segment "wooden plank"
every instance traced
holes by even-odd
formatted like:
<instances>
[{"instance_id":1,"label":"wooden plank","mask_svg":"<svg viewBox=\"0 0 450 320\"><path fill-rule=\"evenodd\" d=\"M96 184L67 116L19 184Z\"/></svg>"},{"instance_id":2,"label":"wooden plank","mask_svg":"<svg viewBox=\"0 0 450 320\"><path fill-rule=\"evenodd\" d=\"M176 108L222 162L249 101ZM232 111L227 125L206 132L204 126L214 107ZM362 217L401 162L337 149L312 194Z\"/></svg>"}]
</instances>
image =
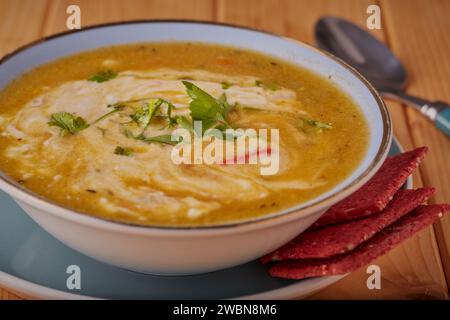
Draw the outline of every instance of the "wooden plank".
<instances>
[{"instance_id":1,"label":"wooden plank","mask_svg":"<svg viewBox=\"0 0 450 320\"><path fill-rule=\"evenodd\" d=\"M34 297L23 294L12 288L8 288L4 287L6 288L0 288L0 300L35 300L35 298Z\"/></svg>"},{"instance_id":2,"label":"wooden plank","mask_svg":"<svg viewBox=\"0 0 450 320\"><path fill-rule=\"evenodd\" d=\"M382 269L382 290L376 291L368 290L366 285L367 275L364 268L355 272L336 284L313 296L317 299L340 298L356 299L361 298L403 298L422 297L426 296L440 298L447 298L447 288L432 227L428 229L375 262ZM330 15L337 15L348 19L365 28L366 14L366 7L374 1L347 0L343 1L328 1L324 0L311 2L306 0L266 1L253 0L249 1L229 0L219 0L217 17L220 21L239 24L275 32L313 44L313 36L314 24L321 16ZM395 133L408 150L413 146L409 130L406 124L404 111L402 107L397 104L389 103L394 123ZM375 36L381 40L385 39L384 30L372 31ZM416 185L421 186L420 175L416 175Z\"/></svg>"},{"instance_id":3,"label":"wooden plank","mask_svg":"<svg viewBox=\"0 0 450 320\"><path fill-rule=\"evenodd\" d=\"M24 0L20 1L12 0L2 0L0 3L0 11L2 15L2 19L0 19L0 56L1 56L19 47L40 37L42 30L42 24L45 18L45 14L48 3L48 0Z\"/></svg>"},{"instance_id":4,"label":"wooden plank","mask_svg":"<svg viewBox=\"0 0 450 320\"><path fill-rule=\"evenodd\" d=\"M25 44L35 40L41 36L43 23L48 4L48 0L23 0L19 1L15 0L2 0L0 3L0 11L2 14L2 19L0 19L0 57ZM0 288L0 299L19 299L23 298L19 294L15 294L8 290Z\"/></svg>"},{"instance_id":5,"label":"wooden plank","mask_svg":"<svg viewBox=\"0 0 450 320\"><path fill-rule=\"evenodd\" d=\"M374 2L365 0L346 0L342 1L324 0L315 1L299 0L265 0L261 1L257 0L249 0L245 1L233 0L218 0L218 9L217 18L220 21L244 25L273 32L295 38L310 44L314 42L313 38L315 22L321 17L329 15L335 15L349 19L361 26L365 26L366 17L365 14L367 6ZM378 38L383 37L383 32L376 30L372 33Z\"/></svg>"},{"instance_id":6,"label":"wooden plank","mask_svg":"<svg viewBox=\"0 0 450 320\"><path fill-rule=\"evenodd\" d=\"M66 30L66 20L68 16L65 11L69 5L79 5L81 12L81 26L83 27L95 24L120 21L146 19L182 19L209 20L213 18L214 8L214 3L209 0L195 0L187 2L183 0L130 0L126 1L108 0L98 0L94 1L86 0L54 0L49 8L48 21L46 24L44 33L47 35Z\"/></svg>"},{"instance_id":7,"label":"wooden plank","mask_svg":"<svg viewBox=\"0 0 450 320\"><path fill-rule=\"evenodd\" d=\"M9 292L8 295L7 300L24 300L23 298L13 293Z\"/></svg>"},{"instance_id":8,"label":"wooden plank","mask_svg":"<svg viewBox=\"0 0 450 320\"><path fill-rule=\"evenodd\" d=\"M415 94L433 100L440 100L450 102L450 88L448 84L450 77L450 40L448 34L450 30L450 2L437 0L427 1L411 0L388 1L382 0L385 22L390 31L389 36L392 49L404 63L410 75L410 80L407 90L410 94ZM439 191L431 201L432 203L450 202L450 139L438 131L424 118L414 110L407 109L407 115L415 145L427 145L430 149L430 155L421 167L424 184L436 186ZM450 286L450 217L446 216L435 225L436 233L443 263L446 270L447 282ZM409 10L404 10L406 5Z\"/></svg>"}]
</instances>

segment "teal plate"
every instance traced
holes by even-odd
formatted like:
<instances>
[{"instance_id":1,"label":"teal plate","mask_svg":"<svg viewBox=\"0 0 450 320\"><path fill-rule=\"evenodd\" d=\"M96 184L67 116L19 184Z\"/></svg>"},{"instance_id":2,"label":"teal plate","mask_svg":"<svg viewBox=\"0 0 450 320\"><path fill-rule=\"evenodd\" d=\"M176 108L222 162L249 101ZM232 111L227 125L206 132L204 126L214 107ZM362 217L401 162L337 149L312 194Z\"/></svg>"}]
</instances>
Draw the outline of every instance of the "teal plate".
<instances>
[{"instance_id":1,"label":"teal plate","mask_svg":"<svg viewBox=\"0 0 450 320\"><path fill-rule=\"evenodd\" d=\"M302 297L328 286L344 276L322 277L296 281L278 279L268 276L266 267L255 261L232 268L202 275L173 277L146 275L124 270L97 261L79 253L61 243L41 228L5 193L0 192L0 285L37 298L56 299L97 298L116 299L218 299L241 298L282 299ZM66 283L69 276L66 272L69 265L78 265L81 271L81 289L68 290ZM401 153L401 146L394 139L389 155ZM408 182L408 188L412 183L411 178Z\"/></svg>"}]
</instances>

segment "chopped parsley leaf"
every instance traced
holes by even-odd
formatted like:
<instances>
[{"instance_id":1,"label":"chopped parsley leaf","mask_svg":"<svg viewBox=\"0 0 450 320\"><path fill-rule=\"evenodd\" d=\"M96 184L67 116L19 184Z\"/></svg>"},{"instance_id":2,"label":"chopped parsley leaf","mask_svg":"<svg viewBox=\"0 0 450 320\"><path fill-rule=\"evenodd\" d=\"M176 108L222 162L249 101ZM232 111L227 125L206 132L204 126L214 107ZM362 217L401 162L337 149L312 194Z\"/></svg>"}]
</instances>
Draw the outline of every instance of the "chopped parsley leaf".
<instances>
[{"instance_id":1,"label":"chopped parsley leaf","mask_svg":"<svg viewBox=\"0 0 450 320\"><path fill-rule=\"evenodd\" d=\"M175 145L179 143L180 142L175 141L172 141L172 135L168 134L164 134L166 135L162 135L150 137L143 137L139 140L141 140L148 143L158 143L171 145Z\"/></svg>"},{"instance_id":2,"label":"chopped parsley leaf","mask_svg":"<svg viewBox=\"0 0 450 320\"><path fill-rule=\"evenodd\" d=\"M233 86L233 84L229 82L223 81L225 82L221 82L221 85L222 89L226 90L232 86Z\"/></svg>"},{"instance_id":3,"label":"chopped parsley leaf","mask_svg":"<svg viewBox=\"0 0 450 320\"><path fill-rule=\"evenodd\" d=\"M99 118L92 122L92 124L95 124L101 121L109 116L122 110L125 108L125 105L119 104L115 104L117 105L108 105L107 108L113 108L113 110L99 117Z\"/></svg>"},{"instance_id":4,"label":"chopped parsley leaf","mask_svg":"<svg viewBox=\"0 0 450 320\"><path fill-rule=\"evenodd\" d=\"M136 111L131 117L140 127L143 127L143 132L144 132L157 112L158 112L161 105L164 101L165 100L159 99L150 99L148 103L147 103L143 106L139 107Z\"/></svg>"},{"instance_id":5,"label":"chopped parsley leaf","mask_svg":"<svg viewBox=\"0 0 450 320\"><path fill-rule=\"evenodd\" d=\"M332 127L332 125L330 123L326 123L315 120L304 119L305 122L310 125L320 129L331 129Z\"/></svg>"},{"instance_id":6,"label":"chopped parsley leaf","mask_svg":"<svg viewBox=\"0 0 450 320\"><path fill-rule=\"evenodd\" d=\"M183 128L188 130L191 131L193 130L193 126L192 122L187 118L189 117L183 116L176 116L175 119L177 124Z\"/></svg>"},{"instance_id":7,"label":"chopped parsley leaf","mask_svg":"<svg viewBox=\"0 0 450 320\"><path fill-rule=\"evenodd\" d=\"M117 146L114 151L114 154L119 155L126 156L130 156L133 152L134 151L130 148L126 148L119 146Z\"/></svg>"},{"instance_id":8,"label":"chopped parsley leaf","mask_svg":"<svg viewBox=\"0 0 450 320\"><path fill-rule=\"evenodd\" d=\"M88 78L88 81L96 82L98 83L102 83L117 77L118 73L111 70L107 70L105 71L101 71L92 75Z\"/></svg>"},{"instance_id":9,"label":"chopped parsley leaf","mask_svg":"<svg viewBox=\"0 0 450 320\"><path fill-rule=\"evenodd\" d=\"M49 126L58 126L61 130L60 135L64 136L68 134L72 134L73 135L89 127L89 125L83 118L67 112L60 112L56 113L53 113L49 122L48 123Z\"/></svg>"},{"instance_id":10,"label":"chopped parsley leaf","mask_svg":"<svg viewBox=\"0 0 450 320\"><path fill-rule=\"evenodd\" d=\"M192 100L191 100L189 109L193 121L202 121L202 128L203 132L211 128L217 127L218 128L231 128L226 119L228 113L232 107L228 104L225 93L218 99L216 99L192 83L187 81L182 81L182 82L186 88L188 94Z\"/></svg>"},{"instance_id":11,"label":"chopped parsley leaf","mask_svg":"<svg viewBox=\"0 0 450 320\"><path fill-rule=\"evenodd\" d=\"M274 82L269 82L271 83L264 82L260 80L256 80L255 83L255 85L262 88L266 90L270 90L275 91L279 89L279 86Z\"/></svg>"},{"instance_id":12,"label":"chopped parsley leaf","mask_svg":"<svg viewBox=\"0 0 450 320\"><path fill-rule=\"evenodd\" d=\"M129 130L124 130L124 135L128 138L141 141L148 143L158 143L171 145L175 145L179 143L180 142L175 141L171 141L173 140L171 139L172 135L170 134L160 135L158 136L148 137L143 134L135 135Z\"/></svg>"}]
</instances>

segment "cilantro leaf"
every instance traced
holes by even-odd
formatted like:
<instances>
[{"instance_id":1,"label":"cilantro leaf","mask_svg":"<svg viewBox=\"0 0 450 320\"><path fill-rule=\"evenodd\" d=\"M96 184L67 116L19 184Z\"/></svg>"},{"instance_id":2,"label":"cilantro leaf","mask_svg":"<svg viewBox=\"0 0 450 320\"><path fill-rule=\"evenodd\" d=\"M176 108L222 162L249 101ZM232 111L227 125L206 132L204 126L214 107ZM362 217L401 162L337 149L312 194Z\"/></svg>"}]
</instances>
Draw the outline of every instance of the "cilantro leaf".
<instances>
[{"instance_id":1,"label":"cilantro leaf","mask_svg":"<svg viewBox=\"0 0 450 320\"><path fill-rule=\"evenodd\" d=\"M141 140L148 143L158 143L172 145L176 145L180 142L176 141L172 141L172 135L168 134L164 134L166 135L162 135L150 137L141 137L143 138L139 140Z\"/></svg>"},{"instance_id":2,"label":"cilantro leaf","mask_svg":"<svg viewBox=\"0 0 450 320\"><path fill-rule=\"evenodd\" d=\"M176 123L183 128L188 130L191 131L193 130L193 125L191 121L185 116L176 116L175 119Z\"/></svg>"},{"instance_id":3,"label":"cilantro leaf","mask_svg":"<svg viewBox=\"0 0 450 320\"><path fill-rule=\"evenodd\" d=\"M172 141L171 138L172 136L169 134L162 135L150 137L147 137L143 134L135 135L129 130L124 130L124 135L128 138L141 141L148 143L158 143L171 145L175 145L179 143L179 141Z\"/></svg>"},{"instance_id":4,"label":"cilantro leaf","mask_svg":"<svg viewBox=\"0 0 450 320\"><path fill-rule=\"evenodd\" d=\"M223 94L219 97L218 101L222 106L224 110L224 118L226 118L227 117L229 112L236 106L236 104L232 105L230 105L227 101L226 95L224 94Z\"/></svg>"},{"instance_id":5,"label":"cilantro leaf","mask_svg":"<svg viewBox=\"0 0 450 320\"><path fill-rule=\"evenodd\" d=\"M126 128L123 132L123 133L127 138L132 139L139 140L139 135L134 135L133 132L127 129Z\"/></svg>"},{"instance_id":6,"label":"cilantro leaf","mask_svg":"<svg viewBox=\"0 0 450 320\"><path fill-rule=\"evenodd\" d=\"M169 123L168 124L169 127L174 125L177 124L175 117L172 116L172 112L175 108L175 106L169 101L162 99L161 99L163 104L166 104L167 106L167 115L166 117Z\"/></svg>"},{"instance_id":7,"label":"cilantro leaf","mask_svg":"<svg viewBox=\"0 0 450 320\"><path fill-rule=\"evenodd\" d=\"M53 113L49 122L48 123L49 126L58 126L61 130L60 135L64 136L68 134L72 134L72 135L89 127L89 124L81 117L77 117L71 113L65 112L59 112L57 113Z\"/></svg>"},{"instance_id":8,"label":"cilantro leaf","mask_svg":"<svg viewBox=\"0 0 450 320\"><path fill-rule=\"evenodd\" d=\"M320 133L324 130L332 129L333 128L331 124L329 123L325 123L317 120L302 118L302 117L298 119L301 121L299 125L297 127L305 133Z\"/></svg>"},{"instance_id":9,"label":"cilantro leaf","mask_svg":"<svg viewBox=\"0 0 450 320\"><path fill-rule=\"evenodd\" d=\"M255 83L255 85L262 88L266 90L270 90L275 91L279 89L279 86L274 82L264 82L260 80L256 80Z\"/></svg>"},{"instance_id":10,"label":"cilantro leaf","mask_svg":"<svg viewBox=\"0 0 450 320\"><path fill-rule=\"evenodd\" d=\"M105 82L112 79L117 77L118 73L111 70L107 70L105 71L101 71L92 75L88 78L88 81L96 82L100 83Z\"/></svg>"},{"instance_id":11,"label":"cilantro leaf","mask_svg":"<svg viewBox=\"0 0 450 320\"><path fill-rule=\"evenodd\" d=\"M215 126L222 125L227 128L231 127L226 120L227 115L231 108L227 102L225 94L218 99L216 99L192 83L187 81L182 81L182 82L186 88L187 92L191 99L190 106L190 113L193 121L202 121L202 128L203 132Z\"/></svg>"},{"instance_id":12,"label":"cilantro leaf","mask_svg":"<svg viewBox=\"0 0 450 320\"><path fill-rule=\"evenodd\" d=\"M99 118L92 122L92 124L95 124L101 121L111 115L124 109L125 107L125 105L119 104L116 104L112 105L108 105L107 108L113 108L113 110L99 117Z\"/></svg>"},{"instance_id":13,"label":"cilantro leaf","mask_svg":"<svg viewBox=\"0 0 450 320\"><path fill-rule=\"evenodd\" d=\"M131 117L140 127L143 127L143 133L148 126L149 126L152 119L159 109L161 105L164 101L161 99L151 99L148 103L143 106L139 107L136 111Z\"/></svg>"},{"instance_id":14,"label":"cilantro leaf","mask_svg":"<svg viewBox=\"0 0 450 320\"><path fill-rule=\"evenodd\" d=\"M229 82L225 81L223 82L221 82L221 86L223 90L226 90L232 86L233 86L233 84Z\"/></svg>"},{"instance_id":15,"label":"cilantro leaf","mask_svg":"<svg viewBox=\"0 0 450 320\"><path fill-rule=\"evenodd\" d=\"M134 151L130 148L124 148L120 146L117 146L114 151L114 154L119 155L126 156L130 156L133 152Z\"/></svg>"},{"instance_id":16,"label":"cilantro leaf","mask_svg":"<svg viewBox=\"0 0 450 320\"><path fill-rule=\"evenodd\" d=\"M304 119L304 120L306 123L319 129L331 129L332 127L332 125L330 123L326 123L318 121L319 120L314 120Z\"/></svg>"}]
</instances>

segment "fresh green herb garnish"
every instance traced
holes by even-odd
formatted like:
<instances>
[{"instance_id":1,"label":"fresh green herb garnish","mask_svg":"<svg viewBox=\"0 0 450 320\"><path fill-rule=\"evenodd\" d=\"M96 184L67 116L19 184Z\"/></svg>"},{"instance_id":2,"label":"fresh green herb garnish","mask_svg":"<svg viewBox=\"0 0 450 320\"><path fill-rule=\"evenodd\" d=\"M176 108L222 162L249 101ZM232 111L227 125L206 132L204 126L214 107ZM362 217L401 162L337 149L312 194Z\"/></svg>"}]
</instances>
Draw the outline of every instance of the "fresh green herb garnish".
<instances>
[{"instance_id":1,"label":"fresh green herb garnish","mask_svg":"<svg viewBox=\"0 0 450 320\"><path fill-rule=\"evenodd\" d=\"M297 126L298 128L299 129L305 133L314 133L321 132L324 130L332 129L332 125L330 123L326 123L319 121L310 119L300 118L298 119L302 122Z\"/></svg>"},{"instance_id":2,"label":"fresh green herb garnish","mask_svg":"<svg viewBox=\"0 0 450 320\"><path fill-rule=\"evenodd\" d=\"M192 100L190 103L190 113L193 121L202 121L202 128L203 132L214 127L231 128L226 119L227 115L232 108L228 103L224 94L218 99L216 99L192 83L187 81L182 81L186 88L188 94Z\"/></svg>"},{"instance_id":3,"label":"fresh green herb garnish","mask_svg":"<svg viewBox=\"0 0 450 320\"><path fill-rule=\"evenodd\" d=\"M139 126L143 128L143 133L149 125L154 116L158 111L161 105L164 101L161 99L150 99L148 103L147 103L143 106L139 107L136 111L131 117Z\"/></svg>"},{"instance_id":4,"label":"fresh green herb garnish","mask_svg":"<svg viewBox=\"0 0 450 320\"><path fill-rule=\"evenodd\" d=\"M157 114L155 111L154 115L167 120L168 121L167 125L161 129L165 129L173 126L177 124L176 121L175 117L172 116L172 113L175 108L175 106L169 101L159 98L161 102L159 109ZM167 108L165 112L163 112L162 107L164 104L168 107Z\"/></svg>"},{"instance_id":5,"label":"fresh green herb garnish","mask_svg":"<svg viewBox=\"0 0 450 320\"><path fill-rule=\"evenodd\" d=\"M134 151L130 148L126 148L119 146L117 146L114 151L114 154L119 155L126 156L130 156L133 152Z\"/></svg>"},{"instance_id":6,"label":"fresh green herb garnish","mask_svg":"<svg viewBox=\"0 0 450 320\"><path fill-rule=\"evenodd\" d=\"M192 122L187 118L189 117L183 116L176 116L175 119L176 123L183 128L189 130L189 131L193 130L193 126Z\"/></svg>"},{"instance_id":7,"label":"fresh green herb garnish","mask_svg":"<svg viewBox=\"0 0 450 320\"><path fill-rule=\"evenodd\" d=\"M70 133L72 135L89 127L89 125L82 117L76 116L70 113L66 112L60 112L56 113L53 113L49 122L48 123L49 126L58 126L61 130L60 135L64 136Z\"/></svg>"},{"instance_id":8,"label":"fresh green herb garnish","mask_svg":"<svg viewBox=\"0 0 450 320\"><path fill-rule=\"evenodd\" d=\"M305 119L303 119L306 123L317 128L322 129L331 129L332 127L332 125L330 123L326 123L315 120Z\"/></svg>"},{"instance_id":9,"label":"fresh green herb garnish","mask_svg":"<svg viewBox=\"0 0 450 320\"><path fill-rule=\"evenodd\" d=\"M123 133L127 138L132 139L138 140L138 136L140 135L134 135L133 132L127 129L126 128L123 132Z\"/></svg>"},{"instance_id":10,"label":"fresh green herb garnish","mask_svg":"<svg viewBox=\"0 0 450 320\"><path fill-rule=\"evenodd\" d=\"M118 73L111 70L107 70L105 71L101 71L95 74L91 75L88 79L88 81L91 81L100 83L105 82L112 79L117 77Z\"/></svg>"},{"instance_id":11,"label":"fresh green herb garnish","mask_svg":"<svg viewBox=\"0 0 450 320\"><path fill-rule=\"evenodd\" d=\"M176 118L172 117L172 112L175 108L175 107L171 102L164 100L163 99L163 104L164 102L167 106L167 118L169 122L169 126L173 126L173 125L177 124Z\"/></svg>"},{"instance_id":12,"label":"fresh green herb garnish","mask_svg":"<svg viewBox=\"0 0 450 320\"><path fill-rule=\"evenodd\" d=\"M148 143L158 143L171 145L175 145L179 143L179 141L172 141L172 135L168 134L164 135L162 135L150 137L143 137L139 140L141 140Z\"/></svg>"},{"instance_id":13,"label":"fresh green herb garnish","mask_svg":"<svg viewBox=\"0 0 450 320\"><path fill-rule=\"evenodd\" d=\"M179 143L176 141L172 141L171 138L172 136L169 134L162 135L150 137L147 137L143 134L134 135L130 130L124 130L124 135L128 138L141 141L148 143L159 143L164 144L175 145Z\"/></svg>"},{"instance_id":14,"label":"fresh green herb garnish","mask_svg":"<svg viewBox=\"0 0 450 320\"><path fill-rule=\"evenodd\" d=\"M244 110L255 111L266 111L268 110L252 107L248 106L240 105L240 108Z\"/></svg>"},{"instance_id":15,"label":"fresh green herb garnish","mask_svg":"<svg viewBox=\"0 0 450 320\"><path fill-rule=\"evenodd\" d=\"M233 86L233 84L229 82L228 82L224 81L226 82L221 82L221 85L222 89L226 90L232 86Z\"/></svg>"},{"instance_id":16,"label":"fresh green herb garnish","mask_svg":"<svg viewBox=\"0 0 450 320\"><path fill-rule=\"evenodd\" d=\"M108 105L107 108L113 108L113 110L112 111L108 112L100 117L91 123L94 124L95 124L101 121L111 115L120 111L122 111L125 107L125 105L121 104L115 104L113 105Z\"/></svg>"},{"instance_id":17,"label":"fresh green herb garnish","mask_svg":"<svg viewBox=\"0 0 450 320\"><path fill-rule=\"evenodd\" d=\"M279 89L279 86L274 82L267 83L260 80L256 80L255 83L255 85L264 89L269 90L275 91Z\"/></svg>"}]
</instances>

